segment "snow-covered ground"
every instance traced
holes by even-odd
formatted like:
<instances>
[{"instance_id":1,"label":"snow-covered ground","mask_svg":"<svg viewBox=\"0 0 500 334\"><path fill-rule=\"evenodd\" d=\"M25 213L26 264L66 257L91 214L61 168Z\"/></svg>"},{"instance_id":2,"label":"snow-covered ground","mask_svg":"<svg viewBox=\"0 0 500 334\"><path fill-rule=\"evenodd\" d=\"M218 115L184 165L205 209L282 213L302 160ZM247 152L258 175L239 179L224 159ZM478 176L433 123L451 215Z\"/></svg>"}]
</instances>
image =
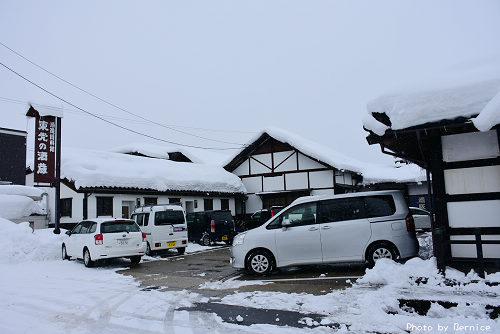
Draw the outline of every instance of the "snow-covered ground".
<instances>
[{"instance_id":1,"label":"snow-covered ground","mask_svg":"<svg viewBox=\"0 0 500 334\"><path fill-rule=\"evenodd\" d=\"M2 236L0 266L1 277L0 294L0 333L205 333L209 331L216 333L230 333L238 331L244 333L331 333L336 331L330 327L302 328L281 327L261 324L248 326L224 323L217 315L197 312L175 311L180 307L187 307L197 303L210 301L194 291L160 291L143 289L131 277L117 274L117 266L107 266L90 269L75 261L63 261L59 259L60 242L65 235L54 235L51 230L32 230L25 224L15 224L0 218L0 232ZM449 326L446 332L453 333L453 325L478 327L475 332L496 333L500 331L499 320L490 320L484 308L485 304L498 305L499 286L488 286L486 282L500 282L500 274L492 275L482 279L473 273L466 275L451 269L447 271L447 282L437 272L434 259L425 260L416 258L403 265L388 261L380 261L350 288L319 296L271 292L236 292L222 298L221 303L269 309L295 310L303 313L314 312L324 315L323 324L335 322L343 325L337 332L361 332L404 333L408 330L413 333L438 332L438 326ZM446 309L438 304L433 304L426 317L399 308L399 299L410 299L443 300L456 302L459 306ZM190 244L187 251L202 250L202 246ZM424 331L422 326L433 326L433 331ZM418 277L426 277L426 284L422 284ZM457 284L447 284L450 279ZM314 323L304 318L305 323ZM461 333L474 332L469 329Z\"/></svg>"}]
</instances>

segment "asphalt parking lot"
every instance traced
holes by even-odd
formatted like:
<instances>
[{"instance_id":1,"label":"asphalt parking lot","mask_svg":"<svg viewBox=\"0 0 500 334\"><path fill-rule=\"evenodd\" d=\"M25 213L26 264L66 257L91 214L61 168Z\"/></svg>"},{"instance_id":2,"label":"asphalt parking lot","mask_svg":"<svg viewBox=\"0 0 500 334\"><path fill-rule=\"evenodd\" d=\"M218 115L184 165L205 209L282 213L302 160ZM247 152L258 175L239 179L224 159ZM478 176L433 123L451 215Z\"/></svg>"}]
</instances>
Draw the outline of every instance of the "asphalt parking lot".
<instances>
[{"instance_id":1,"label":"asphalt parking lot","mask_svg":"<svg viewBox=\"0 0 500 334\"><path fill-rule=\"evenodd\" d=\"M128 268L118 272L126 275L130 275L140 282L145 289L185 290L191 290L209 297L220 297L232 293L236 290L243 292L258 291L271 291L319 294L325 294L337 289L342 289L348 286L365 273L365 267L360 265L332 265L293 267L277 270L268 276L254 276L246 274L245 271L232 268L229 262L230 254L230 247L219 246L200 252L178 255L174 252L168 252L158 255L154 259L146 258L138 265L132 265Z\"/></svg>"}]
</instances>

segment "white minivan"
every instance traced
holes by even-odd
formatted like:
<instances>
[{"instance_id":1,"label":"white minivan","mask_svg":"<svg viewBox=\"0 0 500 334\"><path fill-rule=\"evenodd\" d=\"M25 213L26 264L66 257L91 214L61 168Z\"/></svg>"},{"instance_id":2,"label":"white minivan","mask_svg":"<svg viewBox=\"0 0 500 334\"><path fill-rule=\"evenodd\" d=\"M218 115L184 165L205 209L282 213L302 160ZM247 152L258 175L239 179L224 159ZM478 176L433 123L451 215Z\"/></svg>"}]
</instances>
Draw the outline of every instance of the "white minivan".
<instances>
[{"instance_id":1,"label":"white minivan","mask_svg":"<svg viewBox=\"0 0 500 334\"><path fill-rule=\"evenodd\" d=\"M375 191L347 194L323 196L311 196L299 198L261 226L235 236L231 252L231 263L234 268L244 268L255 274L267 274L275 268L287 266L344 262L367 262L371 265L380 258L401 259L417 256L419 247L415 232L414 222L402 193L398 191Z\"/></svg>"},{"instance_id":2,"label":"white minivan","mask_svg":"<svg viewBox=\"0 0 500 334\"><path fill-rule=\"evenodd\" d=\"M184 254L188 241L187 226L184 209L181 205L171 204L159 204L139 207L135 209L131 217L139 225L141 229L146 235L147 246L145 254L150 255L155 251L169 249L177 249L179 254Z\"/></svg>"}]
</instances>

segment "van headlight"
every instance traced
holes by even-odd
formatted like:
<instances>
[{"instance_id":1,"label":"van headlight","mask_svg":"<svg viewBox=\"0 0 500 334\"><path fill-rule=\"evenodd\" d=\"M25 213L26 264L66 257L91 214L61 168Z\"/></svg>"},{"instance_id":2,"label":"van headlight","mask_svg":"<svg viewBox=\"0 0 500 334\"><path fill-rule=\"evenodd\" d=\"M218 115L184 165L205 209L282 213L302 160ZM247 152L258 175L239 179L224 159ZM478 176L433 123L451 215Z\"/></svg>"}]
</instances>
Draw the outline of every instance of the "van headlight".
<instances>
[{"instance_id":1,"label":"van headlight","mask_svg":"<svg viewBox=\"0 0 500 334\"><path fill-rule=\"evenodd\" d=\"M233 240L233 246L242 245L244 243L245 235L246 237L246 232L244 232L236 235Z\"/></svg>"}]
</instances>

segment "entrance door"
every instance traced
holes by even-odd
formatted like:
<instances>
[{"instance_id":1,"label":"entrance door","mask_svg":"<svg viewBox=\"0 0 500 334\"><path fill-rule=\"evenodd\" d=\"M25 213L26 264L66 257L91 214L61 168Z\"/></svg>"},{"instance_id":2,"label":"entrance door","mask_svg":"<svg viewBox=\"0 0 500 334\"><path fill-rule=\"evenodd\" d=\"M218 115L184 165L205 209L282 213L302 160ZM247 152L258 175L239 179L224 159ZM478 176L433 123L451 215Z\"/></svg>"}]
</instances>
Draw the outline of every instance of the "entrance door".
<instances>
[{"instance_id":1,"label":"entrance door","mask_svg":"<svg viewBox=\"0 0 500 334\"><path fill-rule=\"evenodd\" d=\"M189 213L194 211L194 205L193 201L187 201L185 202L186 208L185 207L186 213Z\"/></svg>"},{"instance_id":2,"label":"entrance door","mask_svg":"<svg viewBox=\"0 0 500 334\"><path fill-rule=\"evenodd\" d=\"M133 212L135 202L133 201L122 201L122 218L127 219L128 219L131 217L131 213Z\"/></svg>"}]
</instances>

